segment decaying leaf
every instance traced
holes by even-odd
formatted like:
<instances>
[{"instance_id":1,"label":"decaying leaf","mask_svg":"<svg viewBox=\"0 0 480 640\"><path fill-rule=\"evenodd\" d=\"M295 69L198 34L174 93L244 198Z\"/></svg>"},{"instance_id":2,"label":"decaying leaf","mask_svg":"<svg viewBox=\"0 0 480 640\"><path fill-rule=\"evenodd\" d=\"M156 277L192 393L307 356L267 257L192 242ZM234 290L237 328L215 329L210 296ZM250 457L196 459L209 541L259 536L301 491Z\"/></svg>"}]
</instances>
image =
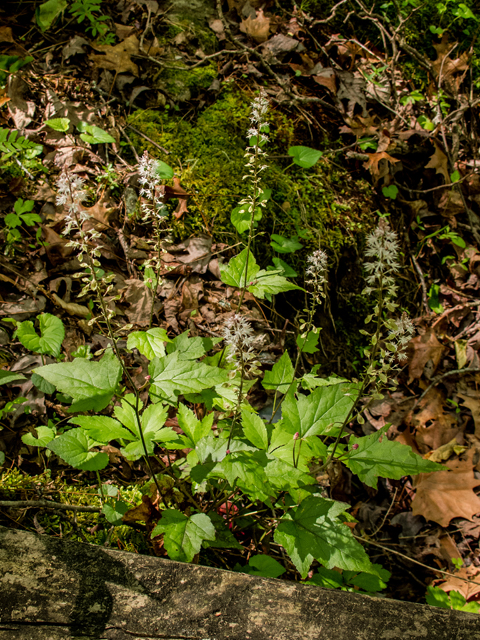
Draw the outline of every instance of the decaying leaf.
<instances>
[{"instance_id":1,"label":"decaying leaf","mask_svg":"<svg viewBox=\"0 0 480 640\"><path fill-rule=\"evenodd\" d=\"M435 450L430 452L423 457L430 460L433 462L441 463L447 460L453 455L461 455L466 449L466 447L458 444L456 438L453 438L450 442L446 444L441 446Z\"/></svg>"},{"instance_id":2,"label":"decaying leaf","mask_svg":"<svg viewBox=\"0 0 480 640\"><path fill-rule=\"evenodd\" d=\"M167 201L172 198L178 198L178 204L176 210L173 212L176 219L180 219L184 214L188 212L188 207L187 202L188 196L188 192L183 189L180 184L180 180L176 175L173 179L173 186L165 185L164 192L164 200Z\"/></svg>"},{"instance_id":3,"label":"decaying leaf","mask_svg":"<svg viewBox=\"0 0 480 640\"><path fill-rule=\"evenodd\" d=\"M475 426L475 436L480 439L480 402L479 393L472 389L468 389L468 391L464 393L458 393L458 397L462 399L464 405L471 411Z\"/></svg>"},{"instance_id":4,"label":"decaying leaf","mask_svg":"<svg viewBox=\"0 0 480 640\"><path fill-rule=\"evenodd\" d=\"M435 581L435 585L439 587L447 593L454 590L462 594L467 601L473 599L480 591L480 568L473 565L468 566L470 567L463 567L456 573L456 577L450 576L445 580L439 581Z\"/></svg>"},{"instance_id":5,"label":"decaying leaf","mask_svg":"<svg viewBox=\"0 0 480 640\"><path fill-rule=\"evenodd\" d=\"M256 13L255 19L250 16L243 20L240 25L240 30L258 43L265 42L268 38L270 27L270 18L265 16L262 9L259 9Z\"/></svg>"},{"instance_id":6,"label":"decaying leaf","mask_svg":"<svg viewBox=\"0 0 480 640\"><path fill-rule=\"evenodd\" d=\"M461 83L463 79L463 75L469 68L468 61L469 57L467 52L465 52L455 59L451 59L450 56L459 44L453 44L448 42L448 33L445 32L440 43L433 45L437 52L437 58L432 64L432 70L439 80L443 82L452 90L458 92ZM463 74L459 78L458 74Z\"/></svg>"},{"instance_id":7,"label":"decaying leaf","mask_svg":"<svg viewBox=\"0 0 480 640\"><path fill-rule=\"evenodd\" d=\"M410 341L409 348L410 355L409 362L409 371L410 381L420 378L423 374L425 366L429 361L432 361L433 367L432 373L438 365L445 349L438 340L433 329L428 328L423 335L418 335Z\"/></svg>"},{"instance_id":8,"label":"decaying leaf","mask_svg":"<svg viewBox=\"0 0 480 640\"><path fill-rule=\"evenodd\" d=\"M472 460L455 460L447 463L448 470L427 474L421 474L415 478L416 495L412 503L412 514L420 515L445 527L449 524L452 519L459 517L471 520L474 515L480 512L480 498L474 493L473 489L480 484L480 479L474 478Z\"/></svg>"},{"instance_id":9,"label":"decaying leaf","mask_svg":"<svg viewBox=\"0 0 480 640\"><path fill-rule=\"evenodd\" d=\"M133 34L115 46L105 45L97 45L93 48L103 53L99 54L90 54L89 59L99 68L107 69L118 73L131 73L135 76L138 76L138 67L131 59L131 55L139 55L139 42L136 34Z\"/></svg>"},{"instance_id":10,"label":"decaying leaf","mask_svg":"<svg viewBox=\"0 0 480 640\"><path fill-rule=\"evenodd\" d=\"M384 151L378 153L366 154L370 158L362 165L371 172L375 185L379 179L385 176L389 173L389 164L393 164L399 162L399 160L394 158Z\"/></svg>"},{"instance_id":11,"label":"decaying leaf","mask_svg":"<svg viewBox=\"0 0 480 640\"><path fill-rule=\"evenodd\" d=\"M435 152L431 157L428 163L425 167L427 169L435 169L436 173L444 176L446 184L451 184L450 176L448 168L448 158L442 149L439 142L434 139Z\"/></svg>"}]
</instances>

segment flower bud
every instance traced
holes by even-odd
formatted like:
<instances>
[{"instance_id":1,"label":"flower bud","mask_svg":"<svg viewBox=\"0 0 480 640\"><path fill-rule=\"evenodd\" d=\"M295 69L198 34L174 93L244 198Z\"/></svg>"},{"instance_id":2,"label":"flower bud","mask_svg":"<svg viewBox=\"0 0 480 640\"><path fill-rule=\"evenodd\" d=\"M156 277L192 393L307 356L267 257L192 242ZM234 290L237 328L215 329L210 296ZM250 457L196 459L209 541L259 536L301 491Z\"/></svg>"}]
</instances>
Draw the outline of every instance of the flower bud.
<instances>
[{"instance_id":1,"label":"flower bud","mask_svg":"<svg viewBox=\"0 0 480 640\"><path fill-rule=\"evenodd\" d=\"M230 450L228 448L226 451L226 455L229 455L230 454Z\"/></svg>"},{"instance_id":2,"label":"flower bud","mask_svg":"<svg viewBox=\"0 0 480 640\"><path fill-rule=\"evenodd\" d=\"M152 378L150 377L152 376L148 375L146 376L145 377L145 381L148 381Z\"/></svg>"},{"instance_id":3,"label":"flower bud","mask_svg":"<svg viewBox=\"0 0 480 640\"><path fill-rule=\"evenodd\" d=\"M352 449L355 450L359 448L359 445L356 443L352 445Z\"/></svg>"},{"instance_id":4,"label":"flower bud","mask_svg":"<svg viewBox=\"0 0 480 640\"><path fill-rule=\"evenodd\" d=\"M294 441L298 440L299 436L299 432L296 432L293 437Z\"/></svg>"}]
</instances>

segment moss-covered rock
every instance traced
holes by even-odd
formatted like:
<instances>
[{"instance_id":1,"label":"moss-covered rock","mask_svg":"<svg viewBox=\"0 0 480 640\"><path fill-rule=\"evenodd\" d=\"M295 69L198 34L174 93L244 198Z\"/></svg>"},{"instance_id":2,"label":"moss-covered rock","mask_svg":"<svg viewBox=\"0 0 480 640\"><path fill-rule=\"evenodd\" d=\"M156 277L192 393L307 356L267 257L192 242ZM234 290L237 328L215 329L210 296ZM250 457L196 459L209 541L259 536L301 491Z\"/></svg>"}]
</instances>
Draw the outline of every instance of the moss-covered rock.
<instances>
[{"instance_id":1,"label":"moss-covered rock","mask_svg":"<svg viewBox=\"0 0 480 640\"><path fill-rule=\"evenodd\" d=\"M175 236L179 238L205 231L219 240L233 244L237 241L237 235L230 221L231 211L248 190L248 184L244 179L244 155L251 97L243 92L226 89L216 102L202 111L196 119L189 121L176 113L150 110L138 110L131 115L129 122L137 129L169 151L169 155L162 155L155 146L133 132L132 139L140 154L146 149L154 157L158 157L172 166L180 177L182 186L190 193L187 216L173 223ZM373 219L370 188L367 182L355 180L335 161L323 158L312 169L306 170L291 164L287 151L289 146L307 142L296 137L299 128L287 114L272 110L270 117L272 124L268 150L272 157L264 177L263 187L272 189L272 195L259 228L260 235L256 242L262 244L262 260L270 260L273 252L269 244L271 232L290 237L299 234L306 252L322 246L332 255L338 255L343 247L357 244L360 233L371 227ZM285 257L293 266L302 267L304 251Z\"/></svg>"}]
</instances>

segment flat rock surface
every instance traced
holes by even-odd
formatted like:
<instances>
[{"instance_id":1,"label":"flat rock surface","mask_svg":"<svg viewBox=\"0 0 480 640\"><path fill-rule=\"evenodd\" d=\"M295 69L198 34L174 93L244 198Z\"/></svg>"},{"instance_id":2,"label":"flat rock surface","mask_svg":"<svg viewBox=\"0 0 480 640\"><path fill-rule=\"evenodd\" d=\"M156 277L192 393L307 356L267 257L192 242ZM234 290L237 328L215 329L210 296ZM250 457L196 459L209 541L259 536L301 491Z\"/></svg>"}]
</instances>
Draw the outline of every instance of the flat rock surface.
<instances>
[{"instance_id":1,"label":"flat rock surface","mask_svg":"<svg viewBox=\"0 0 480 640\"><path fill-rule=\"evenodd\" d=\"M169 640L404 640L480 640L480 616L415 604L360 595L285 582L102 548L0 527L0 640L68 640L74 638L120 640L160 639Z\"/></svg>"}]
</instances>

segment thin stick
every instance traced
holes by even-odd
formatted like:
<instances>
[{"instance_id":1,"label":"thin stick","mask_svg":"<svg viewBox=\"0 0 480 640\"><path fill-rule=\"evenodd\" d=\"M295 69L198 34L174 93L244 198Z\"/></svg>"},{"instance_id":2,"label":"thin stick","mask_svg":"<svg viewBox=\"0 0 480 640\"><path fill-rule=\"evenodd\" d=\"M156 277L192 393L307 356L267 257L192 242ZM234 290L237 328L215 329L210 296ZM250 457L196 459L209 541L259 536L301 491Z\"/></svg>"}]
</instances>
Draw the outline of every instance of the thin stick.
<instances>
[{"instance_id":1,"label":"thin stick","mask_svg":"<svg viewBox=\"0 0 480 640\"><path fill-rule=\"evenodd\" d=\"M170 152L161 146L146 135L134 127L129 124L125 125L137 134L144 138L145 140L149 142L157 148L164 153L168 155Z\"/></svg>"}]
</instances>

